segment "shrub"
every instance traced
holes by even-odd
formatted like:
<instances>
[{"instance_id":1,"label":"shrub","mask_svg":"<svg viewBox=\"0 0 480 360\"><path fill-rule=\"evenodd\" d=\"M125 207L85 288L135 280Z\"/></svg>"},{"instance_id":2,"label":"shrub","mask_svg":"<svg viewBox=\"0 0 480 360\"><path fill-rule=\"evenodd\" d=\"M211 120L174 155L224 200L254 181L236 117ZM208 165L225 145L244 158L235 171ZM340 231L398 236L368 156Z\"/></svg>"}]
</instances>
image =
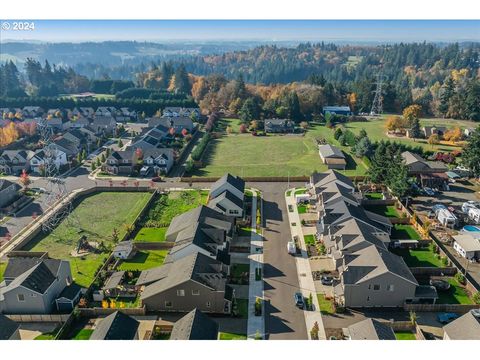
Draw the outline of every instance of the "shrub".
<instances>
[{"instance_id":1,"label":"shrub","mask_svg":"<svg viewBox=\"0 0 480 360\"><path fill-rule=\"evenodd\" d=\"M339 314L341 314L345 313L346 310L345 307L341 306L337 306L335 309L335 312Z\"/></svg>"},{"instance_id":2,"label":"shrub","mask_svg":"<svg viewBox=\"0 0 480 360\"><path fill-rule=\"evenodd\" d=\"M446 256L441 258L441 262L444 267L448 266L449 262L448 258Z\"/></svg>"},{"instance_id":3,"label":"shrub","mask_svg":"<svg viewBox=\"0 0 480 360\"><path fill-rule=\"evenodd\" d=\"M460 284L465 285L466 281L465 277L462 273L458 272L455 274L455 278Z\"/></svg>"},{"instance_id":4,"label":"shrub","mask_svg":"<svg viewBox=\"0 0 480 360\"><path fill-rule=\"evenodd\" d=\"M472 298L473 300L476 304L480 304L480 292L476 292L473 296Z\"/></svg>"},{"instance_id":5,"label":"shrub","mask_svg":"<svg viewBox=\"0 0 480 360\"><path fill-rule=\"evenodd\" d=\"M191 158L195 161L201 160L200 159L203 153L207 146L207 145L211 138L211 135L207 132L202 138L195 148L192 152L191 154Z\"/></svg>"},{"instance_id":6,"label":"shrub","mask_svg":"<svg viewBox=\"0 0 480 360\"><path fill-rule=\"evenodd\" d=\"M255 316L260 316L262 312L262 299L259 297L257 297L255 301Z\"/></svg>"}]
</instances>

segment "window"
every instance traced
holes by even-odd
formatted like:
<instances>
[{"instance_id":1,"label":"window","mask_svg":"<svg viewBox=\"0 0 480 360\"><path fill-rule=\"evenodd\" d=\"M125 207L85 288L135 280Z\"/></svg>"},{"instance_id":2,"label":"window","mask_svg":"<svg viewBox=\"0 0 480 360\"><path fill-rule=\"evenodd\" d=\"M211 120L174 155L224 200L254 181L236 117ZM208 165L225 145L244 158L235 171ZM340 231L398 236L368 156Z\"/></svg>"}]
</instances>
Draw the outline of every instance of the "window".
<instances>
[{"instance_id":1,"label":"window","mask_svg":"<svg viewBox=\"0 0 480 360\"><path fill-rule=\"evenodd\" d=\"M387 286L387 291L394 291L394 285L392 284L388 285Z\"/></svg>"},{"instance_id":2,"label":"window","mask_svg":"<svg viewBox=\"0 0 480 360\"><path fill-rule=\"evenodd\" d=\"M229 213L232 214L237 214L240 212L237 210L229 210Z\"/></svg>"},{"instance_id":3,"label":"window","mask_svg":"<svg viewBox=\"0 0 480 360\"><path fill-rule=\"evenodd\" d=\"M181 289L182 290L177 290L177 296L185 296L185 290Z\"/></svg>"},{"instance_id":4,"label":"window","mask_svg":"<svg viewBox=\"0 0 480 360\"><path fill-rule=\"evenodd\" d=\"M373 285L373 290L380 290L380 285L376 284Z\"/></svg>"},{"instance_id":5,"label":"window","mask_svg":"<svg viewBox=\"0 0 480 360\"><path fill-rule=\"evenodd\" d=\"M196 296L199 295L200 295L200 291L198 290L192 290L192 295Z\"/></svg>"},{"instance_id":6,"label":"window","mask_svg":"<svg viewBox=\"0 0 480 360\"><path fill-rule=\"evenodd\" d=\"M24 294L17 294L18 301L23 302L25 301L25 297Z\"/></svg>"},{"instance_id":7,"label":"window","mask_svg":"<svg viewBox=\"0 0 480 360\"><path fill-rule=\"evenodd\" d=\"M209 302L210 301L206 302L206 307L210 308L211 307L211 303Z\"/></svg>"},{"instance_id":8,"label":"window","mask_svg":"<svg viewBox=\"0 0 480 360\"><path fill-rule=\"evenodd\" d=\"M172 302L170 301L165 301L165 307L167 308L171 308L172 306Z\"/></svg>"}]
</instances>

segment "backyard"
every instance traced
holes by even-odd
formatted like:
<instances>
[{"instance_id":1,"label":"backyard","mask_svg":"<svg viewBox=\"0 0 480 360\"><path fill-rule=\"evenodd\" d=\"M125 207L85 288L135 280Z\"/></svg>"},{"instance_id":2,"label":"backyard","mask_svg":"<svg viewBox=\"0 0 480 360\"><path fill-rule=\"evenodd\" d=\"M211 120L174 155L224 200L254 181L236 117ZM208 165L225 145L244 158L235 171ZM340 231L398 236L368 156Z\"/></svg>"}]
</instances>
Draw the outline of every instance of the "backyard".
<instances>
[{"instance_id":1,"label":"backyard","mask_svg":"<svg viewBox=\"0 0 480 360\"><path fill-rule=\"evenodd\" d=\"M141 271L157 267L162 265L168 253L168 250L144 250L139 252L131 259L127 260L123 260L118 269L119 270L139 270Z\"/></svg>"},{"instance_id":2,"label":"backyard","mask_svg":"<svg viewBox=\"0 0 480 360\"><path fill-rule=\"evenodd\" d=\"M396 339L399 340L416 340L416 337L414 333L410 331L396 331L395 334Z\"/></svg>"},{"instance_id":3,"label":"backyard","mask_svg":"<svg viewBox=\"0 0 480 360\"><path fill-rule=\"evenodd\" d=\"M247 339L246 335L242 334L231 333L225 332L220 332L219 335L219 340L245 340Z\"/></svg>"},{"instance_id":4,"label":"backyard","mask_svg":"<svg viewBox=\"0 0 480 360\"><path fill-rule=\"evenodd\" d=\"M438 304L465 304L469 305L474 304L472 300L469 296L465 289L461 285L455 278L448 278L448 281L451 285L449 291L439 291L438 293L439 297L437 301Z\"/></svg>"},{"instance_id":5,"label":"backyard","mask_svg":"<svg viewBox=\"0 0 480 360\"><path fill-rule=\"evenodd\" d=\"M84 329L79 330L71 340L89 340L94 330L92 329L88 329L82 328Z\"/></svg>"},{"instance_id":6,"label":"backyard","mask_svg":"<svg viewBox=\"0 0 480 360\"><path fill-rule=\"evenodd\" d=\"M429 248L420 248L416 249L395 249L391 251L402 257L406 263L410 267L441 267L443 266L441 261L433 251Z\"/></svg>"},{"instance_id":7,"label":"backyard","mask_svg":"<svg viewBox=\"0 0 480 360\"><path fill-rule=\"evenodd\" d=\"M72 274L76 283L87 288L93 280L95 272L108 256L109 249L114 246L113 229L117 230L119 240L126 234L126 225L131 225L151 197L151 193L133 192L105 192L92 195L86 198L75 208L70 217L72 222L64 221L51 233L46 236L39 236L26 245L22 250L35 251L48 251L50 257L69 260L71 264ZM76 250L80 236L86 236L88 243L102 245L108 250L102 251L98 249L76 257L71 254Z\"/></svg>"},{"instance_id":8,"label":"backyard","mask_svg":"<svg viewBox=\"0 0 480 360\"><path fill-rule=\"evenodd\" d=\"M421 239L420 235L415 229L412 225L404 224L395 224L392 229L391 236L392 239L413 240L419 240Z\"/></svg>"},{"instance_id":9,"label":"backyard","mask_svg":"<svg viewBox=\"0 0 480 360\"><path fill-rule=\"evenodd\" d=\"M305 243L307 246L310 245L315 245L315 238L313 234L308 234L310 235L305 235L304 238Z\"/></svg>"},{"instance_id":10,"label":"backyard","mask_svg":"<svg viewBox=\"0 0 480 360\"><path fill-rule=\"evenodd\" d=\"M394 205L377 205L371 206L373 205L367 205L366 207L365 205L365 210L381 215L387 217L391 217L393 218L400 217L400 215L398 211Z\"/></svg>"},{"instance_id":11,"label":"backyard","mask_svg":"<svg viewBox=\"0 0 480 360\"><path fill-rule=\"evenodd\" d=\"M140 228L134 238L134 241L143 242L161 242L165 241L165 234L172 219L176 216L194 208L207 202L208 192L197 190L189 190L185 191L173 191L168 194L163 194L153 202L143 221L144 227Z\"/></svg>"},{"instance_id":12,"label":"backyard","mask_svg":"<svg viewBox=\"0 0 480 360\"><path fill-rule=\"evenodd\" d=\"M238 316L244 319L247 319L248 317L248 299L235 299L236 303L237 310Z\"/></svg>"}]
</instances>

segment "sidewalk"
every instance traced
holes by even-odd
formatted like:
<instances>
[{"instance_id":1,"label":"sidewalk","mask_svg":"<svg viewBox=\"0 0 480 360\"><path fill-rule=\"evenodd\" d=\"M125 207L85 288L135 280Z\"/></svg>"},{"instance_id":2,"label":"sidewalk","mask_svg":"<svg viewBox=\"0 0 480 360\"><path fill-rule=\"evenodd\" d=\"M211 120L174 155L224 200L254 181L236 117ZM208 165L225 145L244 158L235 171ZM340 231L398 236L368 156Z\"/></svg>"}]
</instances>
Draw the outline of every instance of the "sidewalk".
<instances>
[{"instance_id":1,"label":"sidewalk","mask_svg":"<svg viewBox=\"0 0 480 360\"><path fill-rule=\"evenodd\" d=\"M308 259L304 237L302 230L300 217L297 210L297 206L293 190L290 196L285 195L288 215L288 219L292 236L298 236L301 246L302 257L296 256L296 264L299 281L299 285L303 295L307 299L311 293L313 296L313 311L304 311L306 325L308 337L311 340L310 331L316 321L319 326L319 340L326 340L326 336L321 313L316 294L317 293L313 279L309 260ZM288 205L292 205L294 211L292 212L288 211ZM296 226L291 226L292 222L296 224Z\"/></svg>"},{"instance_id":2,"label":"sidewalk","mask_svg":"<svg viewBox=\"0 0 480 360\"><path fill-rule=\"evenodd\" d=\"M257 234L256 230L257 226L256 222L257 202L257 192L253 189L252 206L252 223L250 253L249 257L250 261L249 288L248 318L247 329L247 336L249 340L255 340L255 336L259 331L263 340L265 331L264 312L265 314L264 304L262 300L262 316L255 316L255 301L257 297L264 298L263 267L263 239L261 235ZM255 276L255 269L259 268L262 269L262 278L260 281L256 281Z\"/></svg>"}]
</instances>

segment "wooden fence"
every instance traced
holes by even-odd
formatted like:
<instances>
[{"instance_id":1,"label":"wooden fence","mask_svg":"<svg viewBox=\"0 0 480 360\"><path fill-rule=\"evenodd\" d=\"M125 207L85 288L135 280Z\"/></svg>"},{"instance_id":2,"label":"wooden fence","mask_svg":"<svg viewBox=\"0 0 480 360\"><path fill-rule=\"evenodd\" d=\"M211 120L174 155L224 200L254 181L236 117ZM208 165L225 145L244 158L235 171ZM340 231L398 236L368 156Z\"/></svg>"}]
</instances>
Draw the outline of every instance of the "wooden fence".
<instances>
[{"instance_id":1,"label":"wooden fence","mask_svg":"<svg viewBox=\"0 0 480 360\"><path fill-rule=\"evenodd\" d=\"M67 321L70 316L69 314L6 314L4 315L14 321L22 323L29 322L36 322L57 323L63 323Z\"/></svg>"},{"instance_id":2,"label":"wooden fence","mask_svg":"<svg viewBox=\"0 0 480 360\"><path fill-rule=\"evenodd\" d=\"M106 316L111 314L117 311L121 312L127 315L136 316L146 315L146 309L144 305L143 307L139 308L101 308L97 307L91 308L78 308L80 316L90 318L101 316Z\"/></svg>"},{"instance_id":3,"label":"wooden fence","mask_svg":"<svg viewBox=\"0 0 480 360\"><path fill-rule=\"evenodd\" d=\"M458 272L457 268L453 267L411 267L410 270L414 276L453 276Z\"/></svg>"},{"instance_id":4,"label":"wooden fence","mask_svg":"<svg viewBox=\"0 0 480 360\"><path fill-rule=\"evenodd\" d=\"M479 309L480 305L453 304L404 304L403 308L404 311L427 312L452 312L462 314L466 313L473 309Z\"/></svg>"},{"instance_id":5,"label":"wooden fence","mask_svg":"<svg viewBox=\"0 0 480 360\"><path fill-rule=\"evenodd\" d=\"M135 247L139 250L167 250L171 249L174 245L176 243L172 242L135 242Z\"/></svg>"}]
</instances>

